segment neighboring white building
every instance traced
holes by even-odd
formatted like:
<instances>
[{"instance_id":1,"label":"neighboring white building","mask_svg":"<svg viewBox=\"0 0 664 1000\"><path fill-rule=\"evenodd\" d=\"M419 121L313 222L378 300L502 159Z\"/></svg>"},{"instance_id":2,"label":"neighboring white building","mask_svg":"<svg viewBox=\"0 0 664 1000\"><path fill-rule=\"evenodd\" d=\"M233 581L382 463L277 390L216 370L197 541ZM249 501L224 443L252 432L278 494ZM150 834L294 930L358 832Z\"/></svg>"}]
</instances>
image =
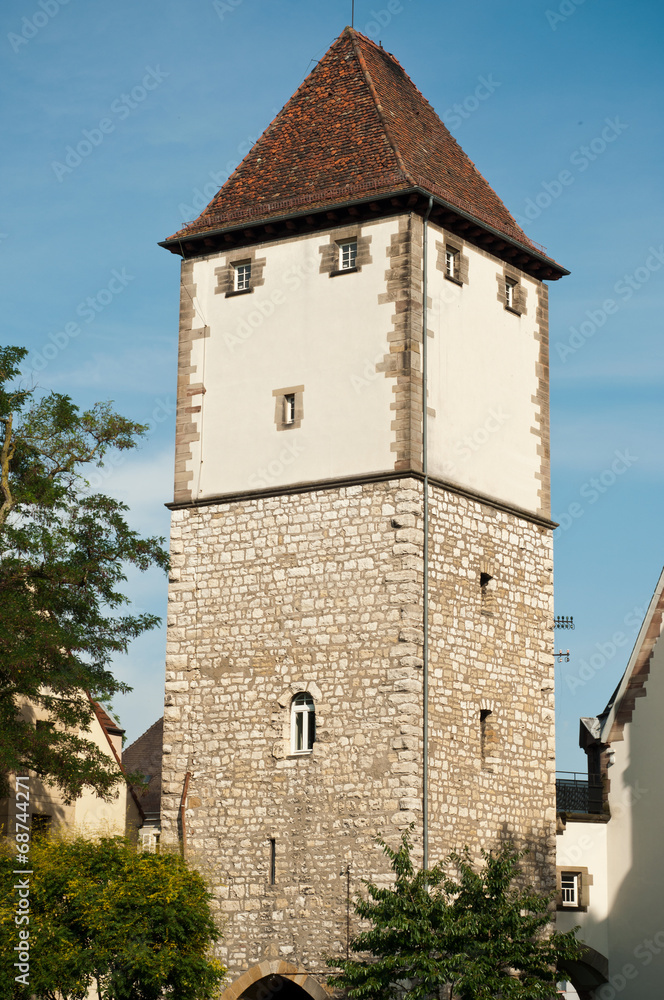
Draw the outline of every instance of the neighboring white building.
<instances>
[{"instance_id":1,"label":"neighboring white building","mask_svg":"<svg viewBox=\"0 0 664 1000\"><path fill-rule=\"evenodd\" d=\"M557 927L563 931L580 924L579 937L590 947L587 964L570 975L581 995L607 1000L660 1000L664 993L664 765L662 750L662 719L664 715L664 642L661 637L664 608L664 571L655 591L622 680L599 718L581 720L581 744L589 759L589 802L585 812L560 809L557 860L560 895ZM559 786L559 810L572 789ZM592 802L593 786L602 789L601 801ZM581 987L595 985L595 992L582 993ZM603 978L609 982L600 987Z\"/></svg>"},{"instance_id":2,"label":"neighboring white building","mask_svg":"<svg viewBox=\"0 0 664 1000\"><path fill-rule=\"evenodd\" d=\"M125 834L125 786L121 771L122 739L124 732L105 711L99 703L91 700L94 713L88 730L81 730L79 735L93 743L117 765L118 781L116 788L108 800L102 799L92 789L87 788L72 803L66 803L62 794L58 788L30 771L30 814L33 831L66 828L89 834L100 833ZM3 833L13 835L15 818L13 797L0 799L0 826ZM23 707L24 716L37 726L48 719L46 713L29 703ZM10 780L13 788L13 775Z\"/></svg>"}]
</instances>

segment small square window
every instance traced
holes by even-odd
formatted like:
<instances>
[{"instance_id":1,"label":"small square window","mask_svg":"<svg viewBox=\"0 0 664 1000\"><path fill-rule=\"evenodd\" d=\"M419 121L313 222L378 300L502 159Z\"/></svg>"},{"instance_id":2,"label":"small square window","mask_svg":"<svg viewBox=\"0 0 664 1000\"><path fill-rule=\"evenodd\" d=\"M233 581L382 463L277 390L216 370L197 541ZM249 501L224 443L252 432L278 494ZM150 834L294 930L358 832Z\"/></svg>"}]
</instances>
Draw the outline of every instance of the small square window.
<instances>
[{"instance_id":1,"label":"small square window","mask_svg":"<svg viewBox=\"0 0 664 1000\"><path fill-rule=\"evenodd\" d=\"M445 248L445 275L450 278L457 280L459 280L460 270L460 254L459 250L449 246Z\"/></svg>"},{"instance_id":2,"label":"small square window","mask_svg":"<svg viewBox=\"0 0 664 1000\"><path fill-rule=\"evenodd\" d=\"M251 262L245 262L243 263L238 263L233 265L234 279L234 291L245 291L250 290L251 276Z\"/></svg>"},{"instance_id":3,"label":"small square window","mask_svg":"<svg viewBox=\"0 0 664 1000\"><path fill-rule=\"evenodd\" d=\"M275 399L274 421L278 431L296 429L300 427L303 419L303 399L304 385L286 387L274 390L272 394Z\"/></svg>"},{"instance_id":4,"label":"small square window","mask_svg":"<svg viewBox=\"0 0 664 1000\"><path fill-rule=\"evenodd\" d=\"M577 908L579 905L579 874L575 872L561 872L561 901L563 907L570 907Z\"/></svg>"},{"instance_id":5,"label":"small square window","mask_svg":"<svg viewBox=\"0 0 664 1000\"><path fill-rule=\"evenodd\" d=\"M339 266L340 270L347 270L356 268L357 250L357 240L350 240L339 243L339 250L340 254L339 261Z\"/></svg>"}]
</instances>

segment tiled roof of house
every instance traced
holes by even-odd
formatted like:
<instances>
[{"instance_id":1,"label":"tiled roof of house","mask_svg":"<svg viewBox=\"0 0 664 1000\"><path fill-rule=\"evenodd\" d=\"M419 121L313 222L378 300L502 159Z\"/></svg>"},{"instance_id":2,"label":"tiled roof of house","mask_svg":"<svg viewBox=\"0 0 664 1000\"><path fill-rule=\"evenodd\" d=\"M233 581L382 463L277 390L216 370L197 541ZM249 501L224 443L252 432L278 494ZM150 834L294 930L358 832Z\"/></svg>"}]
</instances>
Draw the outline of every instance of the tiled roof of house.
<instances>
[{"instance_id":1,"label":"tiled roof of house","mask_svg":"<svg viewBox=\"0 0 664 1000\"><path fill-rule=\"evenodd\" d=\"M125 730L120 727L116 721L112 719L98 702L90 699L95 714L102 728L106 734L123 735Z\"/></svg>"},{"instance_id":2,"label":"tiled roof of house","mask_svg":"<svg viewBox=\"0 0 664 1000\"><path fill-rule=\"evenodd\" d=\"M421 188L524 246L542 252L531 242L394 57L352 28L346 28L269 126L199 218L169 239L188 237L222 228L283 216L293 212L333 207L357 199Z\"/></svg>"}]
</instances>

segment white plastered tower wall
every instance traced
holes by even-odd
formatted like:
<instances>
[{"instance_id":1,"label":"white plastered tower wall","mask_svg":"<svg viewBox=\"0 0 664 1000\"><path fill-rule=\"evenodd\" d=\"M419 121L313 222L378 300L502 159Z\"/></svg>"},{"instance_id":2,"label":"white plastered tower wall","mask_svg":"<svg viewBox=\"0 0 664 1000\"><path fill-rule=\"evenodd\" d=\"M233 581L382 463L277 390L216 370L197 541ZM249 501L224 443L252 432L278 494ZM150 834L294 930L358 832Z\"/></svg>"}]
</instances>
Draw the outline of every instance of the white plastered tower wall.
<instances>
[{"instance_id":1,"label":"white plastered tower wall","mask_svg":"<svg viewBox=\"0 0 664 1000\"><path fill-rule=\"evenodd\" d=\"M394 468L393 393L385 363L391 349L390 322L394 296L408 292L405 281L397 293L386 293L385 268L400 234L413 228L421 239L421 220L379 220L341 229L368 238L371 262L360 273L321 281L321 251L335 243L338 231L258 245L254 250L270 280L252 289L252 294L227 297L221 275L246 256L242 249L193 260L184 283L183 306L187 308L187 289L196 289L195 321L200 324L187 359L197 374L186 398L193 435L184 467L195 499L341 477L388 472ZM440 228L429 225L429 471L431 476L544 517L550 513L545 481L548 474L548 359L541 326L548 318L547 286ZM284 437L274 418L276 390L301 386L306 419ZM461 247L473 280L472 288L445 279L443 247ZM496 307L500 286L512 272L523 290L521 312ZM210 328L221 332L210 340Z\"/></svg>"},{"instance_id":2,"label":"white plastered tower wall","mask_svg":"<svg viewBox=\"0 0 664 1000\"><path fill-rule=\"evenodd\" d=\"M187 850L212 858L220 873L216 893L227 922L221 953L235 980L260 963L287 962L323 980L325 955L346 952L346 882L341 872L352 862L354 893L363 877L381 877L387 870L375 836L393 842L413 822L416 854L422 856L423 485L421 475L422 217L406 212L355 226L359 240L370 236L369 260L355 273L331 277L319 266L325 249L350 227L252 246L264 282L247 295L215 291L229 264L247 257L245 248L183 262L178 435L166 684L163 838L181 836L182 803ZM508 838L532 849L533 875L546 890L553 885L555 808L553 740L552 563L546 444L534 434L546 415L546 372L540 368L546 332L546 286L517 271L527 289L528 316L508 313L497 296L505 264L467 243L468 277L452 307L444 300L447 282L436 266L436 245L446 233L429 225L430 472L430 859L469 844L475 853ZM310 756L290 753L290 703L297 692L310 692L315 704L317 737ZM508 400L510 418L463 462L455 449L460 434L471 434ZM304 385L301 426L278 430L273 391ZM504 465L523 452L518 477L505 476ZM444 476L447 461L455 461L455 476Z\"/></svg>"},{"instance_id":3,"label":"white plastered tower wall","mask_svg":"<svg viewBox=\"0 0 664 1000\"><path fill-rule=\"evenodd\" d=\"M541 467L548 456L548 353L547 349L548 291L543 283L516 268L509 267L484 250L434 225L429 226L429 383L429 471L432 477L452 482L527 511L549 516L549 497L542 489L549 472ZM461 258L460 278L452 281L446 273L445 249L455 250ZM506 308L504 288L509 279L518 291L513 308Z\"/></svg>"},{"instance_id":4,"label":"white plastered tower wall","mask_svg":"<svg viewBox=\"0 0 664 1000\"><path fill-rule=\"evenodd\" d=\"M196 498L390 470L394 464L390 423L391 386L375 368L388 352L389 302L378 305L379 295L385 292L384 273L391 237L399 225L383 220L356 226L354 232L367 238L369 263L359 273L332 277L321 271L322 250L335 243L336 231L256 246L255 257L264 259L264 284L252 288L251 294L234 296L220 290L220 274L247 255L242 249L193 261L191 280L196 290L197 320L216 332L214 337L201 336L193 345L191 363L205 385L205 394L191 400L201 408L191 419L197 430L204 426L204 432L193 445L187 465ZM276 390L301 386L304 417L301 426L284 432L275 423Z\"/></svg>"}]
</instances>

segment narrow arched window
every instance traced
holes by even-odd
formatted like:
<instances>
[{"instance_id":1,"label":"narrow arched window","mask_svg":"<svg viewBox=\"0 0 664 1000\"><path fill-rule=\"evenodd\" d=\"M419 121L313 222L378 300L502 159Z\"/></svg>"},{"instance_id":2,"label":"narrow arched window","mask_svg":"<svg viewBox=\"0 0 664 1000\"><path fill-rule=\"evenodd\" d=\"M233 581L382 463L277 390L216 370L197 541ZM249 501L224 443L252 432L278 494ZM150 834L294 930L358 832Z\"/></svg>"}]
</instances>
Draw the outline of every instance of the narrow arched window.
<instances>
[{"instance_id":1,"label":"narrow arched window","mask_svg":"<svg viewBox=\"0 0 664 1000\"><path fill-rule=\"evenodd\" d=\"M293 753L307 753L311 752L315 738L315 710L313 698L310 694L302 692L294 696L291 707L291 744Z\"/></svg>"}]
</instances>

